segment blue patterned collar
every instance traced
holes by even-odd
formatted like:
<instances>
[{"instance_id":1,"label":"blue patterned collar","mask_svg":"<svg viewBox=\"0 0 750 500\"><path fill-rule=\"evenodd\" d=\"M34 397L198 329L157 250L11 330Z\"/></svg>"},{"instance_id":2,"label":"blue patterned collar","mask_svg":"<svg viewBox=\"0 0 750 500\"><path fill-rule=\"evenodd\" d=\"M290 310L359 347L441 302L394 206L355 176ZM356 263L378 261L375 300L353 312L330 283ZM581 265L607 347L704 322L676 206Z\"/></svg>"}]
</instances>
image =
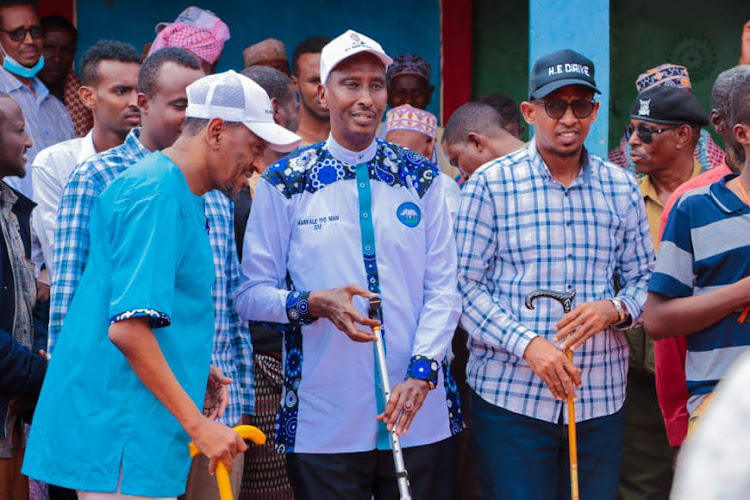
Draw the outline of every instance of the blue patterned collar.
<instances>
[{"instance_id":1,"label":"blue patterned collar","mask_svg":"<svg viewBox=\"0 0 750 500\"><path fill-rule=\"evenodd\" d=\"M369 146L363 150L358 152L348 150L336 142L331 133L326 142L326 146L332 156L343 164L348 166L355 165L366 162L368 162L374 158L377 150L377 142L373 139Z\"/></svg>"}]
</instances>

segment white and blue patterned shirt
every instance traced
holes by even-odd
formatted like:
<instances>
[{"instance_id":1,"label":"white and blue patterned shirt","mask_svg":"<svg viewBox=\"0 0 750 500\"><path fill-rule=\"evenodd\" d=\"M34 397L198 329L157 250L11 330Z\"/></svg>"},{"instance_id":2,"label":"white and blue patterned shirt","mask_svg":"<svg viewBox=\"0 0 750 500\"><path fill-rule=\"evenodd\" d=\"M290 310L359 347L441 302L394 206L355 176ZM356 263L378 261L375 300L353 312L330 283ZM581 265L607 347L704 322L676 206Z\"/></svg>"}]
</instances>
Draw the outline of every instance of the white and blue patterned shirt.
<instances>
[{"instance_id":1,"label":"white and blue patterned shirt","mask_svg":"<svg viewBox=\"0 0 750 500\"><path fill-rule=\"evenodd\" d=\"M95 201L106 187L120 174L150 153L139 140L140 128L135 128L129 134L123 144L89 158L75 168L64 191L59 209L53 249L54 259L48 345L48 352L52 355L67 312L83 272L89 253L89 223ZM229 387L229 405L221 421L229 425L239 424L242 414L252 414L254 410L254 393L252 363L252 349L247 325L241 321L235 310L233 294L239 280L239 264L236 251L231 201L218 191L204 194L205 210L216 271L216 282L212 290L215 307L215 330L212 363L234 381Z\"/></svg>"},{"instance_id":2,"label":"white and blue patterned shirt","mask_svg":"<svg viewBox=\"0 0 750 500\"><path fill-rule=\"evenodd\" d=\"M427 159L400 146L377 140L360 152L348 151L329 136L328 140L297 151L267 169L257 186L245 236L241 282L236 301L241 315L249 320L284 324L284 389L277 421L277 451L303 453L342 453L370 451L382 445L379 439L375 359L372 343L353 342L328 319L311 317L307 304L308 291L336 288L352 283L381 292L387 367L392 386L408 377L429 380L437 387L428 394L408 433L400 437L404 448L438 442L464 429L454 382L444 361L458 320L460 301L456 285L455 243L443 183L451 183ZM361 229L362 217L371 221L375 249L365 252ZM354 296L353 303L360 313L367 315L367 300ZM363 190L372 195L370 207L360 215ZM365 175L372 187L356 179L357 172Z\"/></svg>"},{"instance_id":3,"label":"white and blue patterned shirt","mask_svg":"<svg viewBox=\"0 0 750 500\"><path fill-rule=\"evenodd\" d=\"M463 186L461 203L456 223L459 287L463 297L462 325L468 332L470 357L467 368L467 380L477 394L490 403L516 413L554 423L559 422L564 402L555 400L541 378L534 373L522 357L531 339L541 336L551 341L555 334L555 324L563 315L561 304L550 300L537 300L534 311L525 308L525 296L540 288L567 292L576 289L574 305L616 297L621 298L634 320L641 314L653 263L653 247L642 197L635 179L623 169L584 152L581 173L567 188L555 180L544 163L532 141L527 147L484 165ZM624 401L628 358L628 347L623 333L612 328L593 336L574 352L574 364L580 369L583 386L578 392L576 420L581 421L612 414L620 410ZM615 277L621 289L615 294Z\"/></svg>"},{"instance_id":4,"label":"white and blue patterned shirt","mask_svg":"<svg viewBox=\"0 0 750 500\"><path fill-rule=\"evenodd\" d=\"M75 134L70 114L62 102L52 95L43 83L36 77L31 80L33 91L5 69L0 67L0 90L8 94L21 108L26 124L26 130L32 142L32 146L27 151L26 176L22 178L16 177L6 177L5 182L29 198L33 199L31 167L38 152L55 144L74 138Z\"/></svg>"}]
</instances>

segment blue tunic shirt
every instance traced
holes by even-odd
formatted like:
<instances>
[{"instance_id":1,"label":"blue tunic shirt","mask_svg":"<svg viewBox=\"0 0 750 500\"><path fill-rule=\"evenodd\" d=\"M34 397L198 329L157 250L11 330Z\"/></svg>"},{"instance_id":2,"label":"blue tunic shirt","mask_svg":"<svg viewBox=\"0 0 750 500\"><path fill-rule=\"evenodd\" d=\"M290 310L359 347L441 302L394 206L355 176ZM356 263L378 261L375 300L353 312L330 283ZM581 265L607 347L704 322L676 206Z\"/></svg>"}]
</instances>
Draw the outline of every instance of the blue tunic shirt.
<instances>
[{"instance_id":1,"label":"blue tunic shirt","mask_svg":"<svg viewBox=\"0 0 750 500\"><path fill-rule=\"evenodd\" d=\"M104 191L96 203L91 220L89 260L68 313L55 354L51 360L38 405L24 463L24 474L57 485L84 491L115 492L122 468L121 493L128 495L175 497L184 491L190 462L187 445L190 439L175 418L140 381L124 356L107 337L110 323L136 316L149 317L159 345L176 378L198 407L202 408L210 362L214 316L211 292L214 271L202 199L191 192L181 170L164 155L156 152L127 170Z\"/></svg>"}]
</instances>

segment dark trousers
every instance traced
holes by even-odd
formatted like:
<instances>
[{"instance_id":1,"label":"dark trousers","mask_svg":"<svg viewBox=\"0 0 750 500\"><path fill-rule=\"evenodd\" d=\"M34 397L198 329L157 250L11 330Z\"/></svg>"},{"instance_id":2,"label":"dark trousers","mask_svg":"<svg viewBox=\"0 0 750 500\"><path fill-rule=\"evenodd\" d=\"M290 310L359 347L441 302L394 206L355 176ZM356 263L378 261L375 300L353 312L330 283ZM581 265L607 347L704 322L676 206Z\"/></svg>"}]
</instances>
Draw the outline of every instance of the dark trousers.
<instances>
[{"instance_id":1,"label":"dark trousers","mask_svg":"<svg viewBox=\"0 0 750 500\"><path fill-rule=\"evenodd\" d=\"M488 403L472 391L471 401L473 432L472 437L478 468L483 499L527 500L570 499L570 490L567 427L560 423L551 423L511 412ZM577 423L578 469L580 499L608 500L616 497L623 444L623 431L624 411L620 411L612 415Z\"/></svg>"},{"instance_id":2,"label":"dark trousers","mask_svg":"<svg viewBox=\"0 0 750 500\"><path fill-rule=\"evenodd\" d=\"M388 450L374 450L358 453L322 454L291 453L287 455L287 471L296 500L320 499L375 500L399 499L399 494L392 452ZM404 459L414 499L447 500L452 497L454 478L455 443L453 437L437 443L404 449Z\"/></svg>"},{"instance_id":3,"label":"dark trousers","mask_svg":"<svg viewBox=\"0 0 750 500\"><path fill-rule=\"evenodd\" d=\"M641 370L630 369L629 373L625 406L625 431L624 450L618 495L621 500L652 500L667 499L670 493L673 476L674 449L669 446L663 418L658 404L654 376Z\"/></svg>"}]
</instances>

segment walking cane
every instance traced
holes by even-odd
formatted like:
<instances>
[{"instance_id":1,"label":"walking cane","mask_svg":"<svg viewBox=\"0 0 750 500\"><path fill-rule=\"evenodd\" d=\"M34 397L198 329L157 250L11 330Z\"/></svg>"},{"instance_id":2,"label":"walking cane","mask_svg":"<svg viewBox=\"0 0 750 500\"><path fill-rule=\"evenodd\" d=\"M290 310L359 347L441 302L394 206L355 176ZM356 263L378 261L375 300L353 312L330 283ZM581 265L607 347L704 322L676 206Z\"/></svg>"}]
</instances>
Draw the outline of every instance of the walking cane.
<instances>
[{"instance_id":1,"label":"walking cane","mask_svg":"<svg viewBox=\"0 0 750 500\"><path fill-rule=\"evenodd\" d=\"M400 500L412 500L410 485L408 478L408 473L406 469L399 437L396 433L395 428L389 432L394 463L400 496ZM372 328L375 338L375 349L378 367L381 379L384 401L388 401L391 394L391 388L388 376L385 350L380 325ZM373 296L369 301L369 319L380 320L378 312L381 305L381 301L379 296Z\"/></svg>"},{"instance_id":2,"label":"walking cane","mask_svg":"<svg viewBox=\"0 0 750 500\"><path fill-rule=\"evenodd\" d=\"M228 471L224 463L220 460L217 464L215 473L219 492L220 500L233 500L233 494ZM245 440L249 440L256 444L264 444L266 441L266 436L256 427L249 425L239 425L232 428ZM193 442L189 442L189 452L191 459L201 452Z\"/></svg>"},{"instance_id":3,"label":"walking cane","mask_svg":"<svg viewBox=\"0 0 750 500\"><path fill-rule=\"evenodd\" d=\"M568 395L567 401L568 417L569 460L570 465L571 495L571 500L579 500L578 473L577 446L575 411L575 406L571 395ZM568 292L559 292L547 290L537 290L530 293L526 296L525 304L528 309L534 309L533 304L534 300L541 297L552 298L562 304L564 313L570 312L572 308L572 303L576 294L575 290ZM573 354L569 347L566 351L567 358L572 362Z\"/></svg>"}]
</instances>

